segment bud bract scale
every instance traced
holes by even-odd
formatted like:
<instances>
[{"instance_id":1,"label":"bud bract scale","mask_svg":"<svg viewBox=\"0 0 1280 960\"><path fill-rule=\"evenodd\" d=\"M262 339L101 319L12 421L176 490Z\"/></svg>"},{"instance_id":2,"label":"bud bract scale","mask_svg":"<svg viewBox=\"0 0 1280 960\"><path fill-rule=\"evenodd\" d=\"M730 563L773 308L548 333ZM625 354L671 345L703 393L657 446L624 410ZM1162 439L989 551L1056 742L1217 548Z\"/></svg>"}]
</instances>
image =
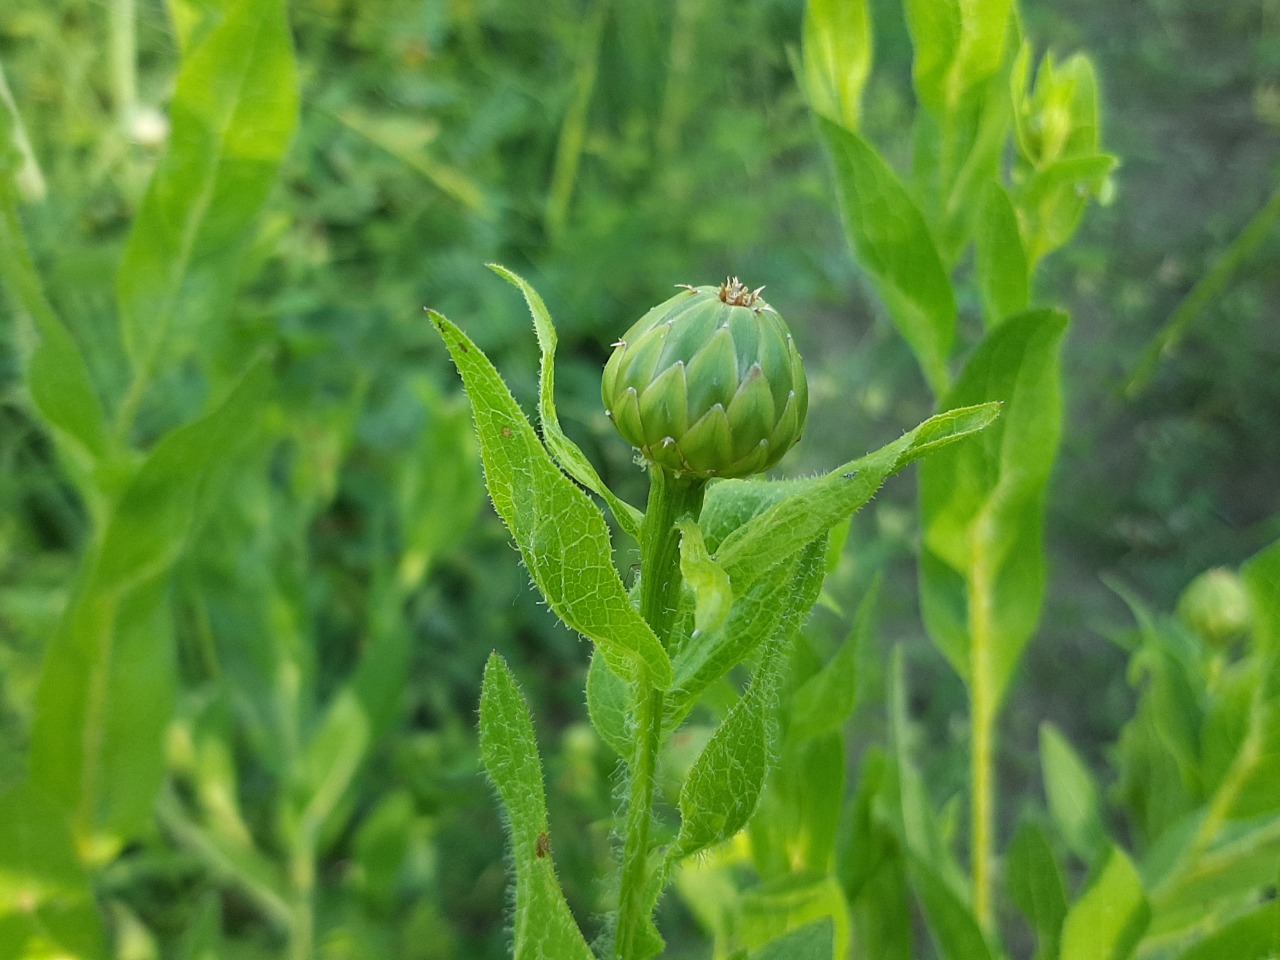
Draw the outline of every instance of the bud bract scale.
<instances>
[{"instance_id":1,"label":"bud bract scale","mask_svg":"<svg viewBox=\"0 0 1280 960\"><path fill-rule=\"evenodd\" d=\"M755 292L733 279L720 286L688 287L644 315L619 341L604 370L602 400L618 431L651 462L682 476L740 478L761 472L775 465L800 437L807 412L807 384L801 359L784 320Z\"/></svg>"}]
</instances>

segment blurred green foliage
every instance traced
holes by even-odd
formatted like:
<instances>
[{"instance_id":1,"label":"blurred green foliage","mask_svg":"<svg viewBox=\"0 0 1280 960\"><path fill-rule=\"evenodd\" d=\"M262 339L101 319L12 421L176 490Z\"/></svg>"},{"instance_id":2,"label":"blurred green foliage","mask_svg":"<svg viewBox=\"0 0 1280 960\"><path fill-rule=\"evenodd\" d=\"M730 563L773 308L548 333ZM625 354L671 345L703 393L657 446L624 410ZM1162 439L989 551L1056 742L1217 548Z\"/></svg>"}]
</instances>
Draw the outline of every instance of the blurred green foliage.
<instances>
[{"instance_id":1,"label":"blurred green foliage","mask_svg":"<svg viewBox=\"0 0 1280 960\"><path fill-rule=\"evenodd\" d=\"M296 0L287 10L301 107L278 175L246 174L262 191L240 214L219 202L200 264L215 280L182 289L202 318L141 388L116 278L175 150L210 159L179 110L213 89L195 79L185 102L174 77L233 4L212 0L7 0L0 12L1 113L15 106L26 141L4 169L50 303L82 356L119 456L87 460L57 434L27 377L37 321L7 286L0 307L0 785L0 848L53 891L79 890L41 915L48 936L90 953L101 922L114 956L486 957L505 951L502 847L491 794L479 777L474 721L482 666L495 646L512 662L540 715L551 819L583 826L559 832L557 860L570 906L580 919L601 909L593 879L609 856L611 756L581 723L585 649L538 607L482 494L468 423L422 305L462 318L525 402L535 397L537 357L522 304L482 266L497 259L535 280L560 324L560 417L616 489L639 490L641 476L599 412L598 375L610 341L675 282L708 283L729 272L768 286L810 360L814 413L794 471L830 464L827 450L868 450L926 413L924 379L848 256L821 147L796 77L803 5L799 0L665 0L647 5L578 0ZM1076 49L1093 54L1108 145L1123 159L1114 203L1086 220L1076 241L1046 261L1037 292L1070 305L1075 321L1064 357L1066 422L1046 528L1050 572L1043 627L1013 685L997 768L1010 874L1051 846L1123 887L1124 864L1092 847L1093 825L1013 827L1040 799L1042 758L1099 777L1139 850L1187 811L1212 808L1266 679L1250 651L1208 651L1183 627L1153 616L1136 639L1123 631L1129 613L1096 575L1104 569L1165 611L1199 570L1239 564L1277 536L1280 236L1265 235L1136 400L1121 391L1148 341L1274 191L1280 114L1280 7L1272 0L1205 8L1186 1L1024 3L1024 29L1067 63ZM139 682L138 705L169 716L130 795L157 778L153 815L131 813L108 846L79 845L25 792L70 776L59 714L37 715L47 651L85 586L124 492L169 436L215 412L256 358L263 381L252 428L231 430L163 551L170 571L134 598L154 613L173 706ZM907 642L905 686L868 636L857 640L861 745L874 740L854 783L835 779L830 730L807 729L784 753L784 767L851 801L870 843L892 842L869 812L891 786L900 793L908 714L929 748L914 759L937 801L964 783L962 689L924 642L914 608L912 491L892 487L853 525L852 546L827 579L829 605L852 607L883 568L879 636ZM872 3L878 71L864 93L861 126L897 162L909 160L910 43L898 0ZM829 699L821 663L846 664L843 618L820 612L797 656L806 700ZM663 907L673 955L696 956L694 925L715 923L673 899ZM127 521L137 530L166 527L163 463ZM957 327L976 338L984 306L1014 291L960 288ZM746 913L765 917L770 895L821 913L829 888L764 889ZM1063 918L1050 913L1007 922L1015 955L1032 955L1029 930L1057 930ZM1199 903L1193 855L1154 898ZM710 872L682 880L707 915L721 903ZM0 923L0 942L27 935L21 911ZM891 880L842 873L843 888L869 882L896 896ZM1257 795L1243 778L1237 791L1244 818ZM1235 936L1270 921L1240 914ZM904 932L880 929L888 957ZM0 257L14 256L12 223Z\"/></svg>"}]
</instances>

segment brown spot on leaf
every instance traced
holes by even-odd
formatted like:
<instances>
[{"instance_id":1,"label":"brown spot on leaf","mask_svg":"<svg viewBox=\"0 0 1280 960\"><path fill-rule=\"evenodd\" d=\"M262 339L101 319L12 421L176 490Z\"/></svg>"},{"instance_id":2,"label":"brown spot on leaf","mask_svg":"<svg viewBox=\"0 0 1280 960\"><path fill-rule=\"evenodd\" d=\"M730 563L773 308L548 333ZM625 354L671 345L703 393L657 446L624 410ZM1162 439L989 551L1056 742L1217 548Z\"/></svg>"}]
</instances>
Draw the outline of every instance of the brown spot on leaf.
<instances>
[{"instance_id":1,"label":"brown spot on leaf","mask_svg":"<svg viewBox=\"0 0 1280 960\"><path fill-rule=\"evenodd\" d=\"M544 831L539 833L535 845L535 853L538 858L544 858L550 851L550 842L547 832Z\"/></svg>"}]
</instances>

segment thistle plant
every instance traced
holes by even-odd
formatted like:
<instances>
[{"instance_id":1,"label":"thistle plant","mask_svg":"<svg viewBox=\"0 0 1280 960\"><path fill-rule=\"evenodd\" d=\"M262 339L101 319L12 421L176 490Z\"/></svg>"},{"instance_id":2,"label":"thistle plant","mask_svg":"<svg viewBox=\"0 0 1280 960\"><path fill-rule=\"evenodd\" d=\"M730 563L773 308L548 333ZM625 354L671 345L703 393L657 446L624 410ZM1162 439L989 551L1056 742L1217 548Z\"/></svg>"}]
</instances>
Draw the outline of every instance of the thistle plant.
<instances>
[{"instance_id":1,"label":"thistle plant","mask_svg":"<svg viewBox=\"0 0 1280 960\"><path fill-rule=\"evenodd\" d=\"M538 434L488 359L456 325L430 310L469 394L490 497L521 552L534 584L562 622L595 644L586 684L590 722L623 763L619 848L611 913L591 946L564 899L554 868L555 831L549 821L532 719L509 666L495 652L486 666L480 709L481 758L506 810L515 871L514 956L520 958L645 960L664 948L652 915L674 868L690 857L723 844L746 827L773 759L772 712L792 637L818 599L830 531L866 503L888 477L925 454L980 430L996 418L999 404L987 403L940 413L883 448L812 479L773 483L754 476L777 463L799 438L807 406L807 387L799 353L782 317L754 291L733 279L719 287L689 287L644 315L617 343L603 378L603 402L623 437L639 450L651 484L644 513L614 494L558 423L554 400L555 329L542 299L524 280L497 265L494 270L521 290L531 311L542 352ZM655 771L663 749L716 682L743 664L751 676L690 768L679 790L677 823L655 816ZM640 544L639 584L629 591L614 564L609 525L586 490L600 497L621 530ZM801 930L791 934L817 944L815 956L831 956L830 933ZM799 940L766 949L802 950Z\"/></svg>"}]
</instances>

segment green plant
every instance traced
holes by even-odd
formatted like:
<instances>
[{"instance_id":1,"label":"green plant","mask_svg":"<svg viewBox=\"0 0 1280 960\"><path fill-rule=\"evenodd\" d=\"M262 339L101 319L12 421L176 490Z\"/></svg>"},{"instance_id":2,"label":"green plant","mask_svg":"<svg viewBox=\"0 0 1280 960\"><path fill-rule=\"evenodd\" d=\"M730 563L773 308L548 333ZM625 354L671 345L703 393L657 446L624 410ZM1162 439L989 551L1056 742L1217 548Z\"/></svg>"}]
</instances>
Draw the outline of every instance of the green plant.
<instances>
[{"instance_id":1,"label":"green plant","mask_svg":"<svg viewBox=\"0 0 1280 960\"><path fill-rule=\"evenodd\" d=\"M649 501L644 515L609 491L584 455L559 427L554 398L556 332L540 296L520 278L497 266L493 268L522 290L532 313L542 352L539 437L486 357L468 337L439 313L430 314L468 389L491 497L520 550L533 581L559 619L597 644L586 688L591 721L626 764L622 840L614 912L604 934L607 954L624 960L655 956L664 944L651 916L673 867L735 835L750 818L770 764L770 705L783 674L789 640L817 598L829 531L863 505L888 476L919 458L988 425L997 414L995 403L956 409L932 418L891 445L816 479L773 484L757 479L713 482L651 462ZM520 957L589 957L593 954L560 892L532 722L509 667L495 654L486 668L480 720L482 758L507 812L515 869L515 956ZM659 754L709 689L742 663L750 666L751 680L691 766L679 789L679 828L655 820L654 783ZM582 488L603 498L620 527L640 543L640 593L634 604L615 568L606 520ZM764 375L795 379L785 355L782 364L770 363ZM690 392L709 385L689 382Z\"/></svg>"},{"instance_id":2,"label":"green plant","mask_svg":"<svg viewBox=\"0 0 1280 960\"><path fill-rule=\"evenodd\" d=\"M995 821L994 743L997 718L1024 649L1035 629L1044 593L1043 518L1045 493L1061 431L1059 349L1068 318L1059 310L1032 307L1036 266L1073 234L1090 199L1107 196L1114 158L1100 151L1096 83L1091 62L1080 53L1061 63L1047 53L1030 83L1032 48L1022 40L1015 5L1007 0L903 4L914 52L912 81L919 106L914 116L912 171L903 178L861 132L861 98L873 55L867 5L812 0L806 11L804 56L806 87L833 164L845 224L856 258L869 275L894 325L911 348L942 409L987 401L1005 403L1002 420L977 443L949 449L923 467L920 494L923 541L919 567L921 608L929 634L967 687L970 703L969 851L971 882L962 899L971 901L979 940L995 931ZM961 288L953 276L971 247L984 335L953 377ZM953 887L950 864L915 848L910 862L913 881L927 890ZM926 897L926 912L938 923L939 900Z\"/></svg>"}]
</instances>

